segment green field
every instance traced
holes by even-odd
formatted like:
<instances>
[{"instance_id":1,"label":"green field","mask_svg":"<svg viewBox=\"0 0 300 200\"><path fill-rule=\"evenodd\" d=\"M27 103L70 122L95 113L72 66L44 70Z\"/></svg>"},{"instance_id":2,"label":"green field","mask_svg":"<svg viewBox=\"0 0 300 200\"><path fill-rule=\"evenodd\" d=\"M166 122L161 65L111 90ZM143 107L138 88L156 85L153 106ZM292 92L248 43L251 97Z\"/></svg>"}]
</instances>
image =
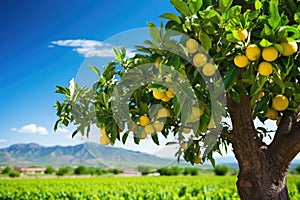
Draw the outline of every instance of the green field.
<instances>
[{"instance_id":1,"label":"green field","mask_svg":"<svg viewBox=\"0 0 300 200\"><path fill-rule=\"evenodd\" d=\"M15 179L0 179L0 199L16 199L20 200L25 199L54 199L52 200L61 199L98 199L105 200L109 199L114 200L130 199L134 200L137 199L141 200L146 199L156 200L161 199L167 200L182 199L202 199L211 200L226 199L230 200L239 199L235 185L236 177L228 176L223 177L207 176L198 176L194 177L188 176L178 176L174 177L109 177L87 178L67 178ZM291 199L300 199L300 177L288 177L288 186Z\"/></svg>"}]
</instances>

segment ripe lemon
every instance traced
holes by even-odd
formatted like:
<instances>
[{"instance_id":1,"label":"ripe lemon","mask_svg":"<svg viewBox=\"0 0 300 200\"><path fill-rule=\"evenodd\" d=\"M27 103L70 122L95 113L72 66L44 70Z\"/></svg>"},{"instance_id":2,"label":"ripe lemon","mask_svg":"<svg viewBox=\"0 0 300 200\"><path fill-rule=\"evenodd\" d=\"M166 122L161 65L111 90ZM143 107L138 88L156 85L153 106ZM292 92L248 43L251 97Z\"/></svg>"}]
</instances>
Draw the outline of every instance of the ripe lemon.
<instances>
[{"instance_id":1,"label":"ripe lemon","mask_svg":"<svg viewBox=\"0 0 300 200\"><path fill-rule=\"evenodd\" d=\"M276 120L278 116L278 111L273 108L272 107L266 115L267 118L272 120Z\"/></svg>"},{"instance_id":2,"label":"ripe lemon","mask_svg":"<svg viewBox=\"0 0 300 200\"><path fill-rule=\"evenodd\" d=\"M100 132L101 132L103 136L107 136L106 130L105 127L102 127Z\"/></svg>"},{"instance_id":3,"label":"ripe lemon","mask_svg":"<svg viewBox=\"0 0 300 200\"><path fill-rule=\"evenodd\" d=\"M198 48L198 42L194 39L191 38L187 40L186 43L186 48L187 46L188 53L192 54L196 52L197 52Z\"/></svg>"},{"instance_id":4,"label":"ripe lemon","mask_svg":"<svg viewBox=\"0 0 300 200\"><path fill-rule=\"evenodd\" d=\"M296 42L280 42L280 43L283 48L283 50L282 55L285 56L289 56L297 52L298 48L298 46Z\"/></svg>"},{"instance_id":5,"label":"ripe lemon","mask_svg":"<svg viewBox=\"0 0 300 200\"><path fill-rule=\"evenodd\" d=\"M253 44L249 45L246 49L245 54L247 58L251 61L255 61L259 58L261 54L261 50L260 49L257 45Z\"/></svg>"},{"instance_id":6,"label":"ripe lemon","mask_svg":"<svg viewBox=\"0 0 300 200\"><path fill-rule=\"evenodd\" d=\"M203 74L206 76L212 76L215 72L216 70L213 64L209 63L208 63L204 65L202 69Z\"/></svg>"},{"instance_id":7,"label":"ripe lemon","mask_svg":"<svg viewBox=\"0 0 300 200\"><path fill-rule=\"evenodd\" d=\"M192 107L192 119L199 120L199 118L203 115L204 111L204 110L203 106L201 109L198 107Z\"/></svg>"},{"instance_id":8,"label":"ripe lemon","mask_svg":"<svg viewBox=\"0 0 300 200\"><path fill-rule=\"evenodd\" d=\"M157 118L158 119L160 118L171 117L170 110L166 108L162 108L158 111Z\"/></svg>"},{"instance_id":9,"label":"ripe lemon","mask_svg":"<svg viewBox=\"0 0 300 200\"><path fill-rule=\"evenodd\" d=\"M172 82L171 75L168 75L165 80L166 82L170 82L171 83Z\"/></svg>"},{"instance_id":10,"label":"ripe lemon","mask_svg":"<svg viewBox=\"0 0 300 200\"><path fill-rule=\"evenodd\" d=\"M189 143L185 142L181 144L181 148L184 150L188 149L188 144Z\"/></svg>"},{"instance_id":11,"label":"ripe lemon","mask_svg":"<svg viewBox=\"0 0 300 200\"><path fill-rule=\"evenodd\" d=\"M159 100L165 97L165 95L166 97L165 92L152 91L154 92L152 93L154 98Z\"/></svg>"},{"instance_id":12,"label":"ripe lemon","mask_svg":"<svg viewBox=\"0 0 300 200\"><path fill-rule=\"evenodd\" d=\"M244 55L236 55L234 59L234 63L237 67L242 68L246 67L247 66L249 62L248 58Z\"/></svg>"},{"instance_id":13,"label":"ripe lemon","mask_svg":"<svg viewBox=\"0 0 300 200\"><path fill-rule=\"evenodd\" d=\"M275 96L272 100L272 107L278 111L282 111L288 108L289 102L288 98L286 96L282 95L279 95Z\"/></svg>"},{"instance_id":14,"label":"ripe lemon","mask_svg":"<svg viewBox=\"0 0 300 200\"><path fill-rule=\"evenodd\" d=\"M267 62L264 62L264 61L260 63L258 67L258 71L261 75L266 76L270 76L268 75L272 74L273 70L273 67L271 63Z\"/></svg>"},{"instance_id":15,"label":"ripe lemon","mask_svg":"<svg viewBox=\"0 0 300 200\"><path fill-rule=\"evenodd\" d=\"M264 92L262 91L260 91L258 97L258 99L260 99L264 96Z\"/></svg>"},{"instance_id":16,"label":"ripe lemon","mask_svg":"<svg viewBox=\"0 0 300 200\"><path fill-rule=\"evenodd\" d=\"M207 127L209 129L213 128L214 126L215 128L215 124L216 125L214 120L212 117Z\"/></svg>"},{"instance_id":17,"label":"ripe lemon","mask_svg":"<svg viewBox=\"0 0 300 200\"><path fill-rule=\"evenodd\" d=\"M200 156L196 156L194 159L194 163L196 164L200 164L202 161L201 162L201 157Z\"/></svg>"},{"instance_id":18,"label":"ripe lemon","mask_svg":"<svg viewBox=\"0 0 300 200\"><path fill-rule=\"evenodd\" d=\"M248 33L246 29L242 30L243 29L239 29L238 32L239 39L242 41L246 40L247 36L248 38Z\"/></svg>"},{"instance_id":19,"label":"ripe lemon","mask_svg":"<svg viewBox=\"0 0 300 200\"><path fill-rule=\"evenodd\" d=\"M148 125L150 122L150 121L149 117L145 116L140 116L139 121L140 125L144 127Z\"/></svg>"},{"instance_id":20,"label":"ripe lemon","mask_svg":"<svg viewBox=\"0 0 300 200\"><path fill-rule=\"evenodd\" d=\"M189 128L184 128L182 129L183 133L186 133L187 134L191 132L191 129Z\"/></svg>"},{"instance_id":21,"label":"ripe lemon","mask_svg":"<svg viewBox=\"0 0 300 200\"><path fill-rule=\"evenodd\" d=\"M108 145L110 143L110 139L106 136L104 135L100 137L100 144L103 145Z\"/></svg>"},{"instance_id":22,"label":"ripe lemon","mask_svg":"<svg viewBox=\"0 0 300 200\"><path fill-rule=\"evenodd\" d=\"M278 127L281 121L282 117L283 116L278 116L277 121L276 119L276 124Z\"/></svg>"},{"instance_id":23,"label":"ripe lemon","mask_svg":"<svg viewBox=\"0 0 300 200\"><path fill-rule=\"evenodd\" d=\"M162 60L160 57L158 57L155 62L155 67L158 69Z\"/></svg>"},{"instance_id":24,"label":"ripe lemon","mask_svg":"<svg viewBox=\"0 0 300 200\"><path fill-rule=\"evenodd\" d=\"M165 97L161 99L163 102L167 102L172 98L170 98L166 96L167 97Z\"/></svg>"},{"instance_id":25,"label":"ripe lemon","mask_svg":"<svg viewBox=\"0 0 300 200\"><path fill-rule=\"evenodd\" d=\"M144 132L147 134L153 134L155 131L154 126L152 124L148 124L148 125L144 127Z\"/></svg>"},{"instance_id":26,"label":"ripe lemon","mask_svg":"<svg viewBox=\"0 0 300 200\"><path fill-rule=\"evenodd\" d=\"M193 63L195 67L200 67L204 66L207 62L207 60L208 60L206 55L202 53L197 53L193 58Z\"/></svg>"},{"instance_id":27,"label":"ripe lemon","mask_svg":"<svg viewBox=\"0 0 300 200\"><path fill-rule=\"evenodd\" d=\"M264 48L262 52L262 56L264 60L270 62L275 61L278 57L278 53L277 49L273 46L269 46L271 47Z\"/></svg>"},{"instance_id":28,"label":"ripe lemon","mask_svg":"<svg viewBox=\"0 0 300 200\"><path fill-rule=\"evenodd\" d=\"M219 53L221 50L220 46L217 46L216 48L216 52Z\"/></svg>"},{"instance_id":29,"label":"ripe lemon","mask_svg":"<svg viewBox=\"0 0 300 200\"><path fill-rule=\"evenodd\" d=\"M175 94L171 89L168 89L165 93L168 98L174 98Z\"/></svg>"},{"instance_id":30,"label":"ripe lemon","mask_svg":"<svg viewBox=\"0 0 300 200\"><path fill-rule=\"evenodd\" d=\"M161 132L163 130L164 126L164 124L163 123L159 121L155 121L153 124L154 128L155 128L156 132Z\"/></svg>"}]
</instances>

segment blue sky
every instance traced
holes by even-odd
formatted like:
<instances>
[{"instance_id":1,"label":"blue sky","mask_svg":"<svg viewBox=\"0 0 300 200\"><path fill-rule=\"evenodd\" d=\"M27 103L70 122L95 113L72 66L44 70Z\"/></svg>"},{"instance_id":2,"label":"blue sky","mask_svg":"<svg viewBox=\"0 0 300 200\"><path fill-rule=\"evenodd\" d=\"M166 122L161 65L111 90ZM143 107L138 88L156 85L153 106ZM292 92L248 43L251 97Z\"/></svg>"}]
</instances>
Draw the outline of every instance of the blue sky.
<instances>
[{"instance_id":1,"label":"blue sky","mask_svg":"<svg viewBox=\"0 0 300 200\"><path fill-rule=\"evenodd\" d=\"M174 11L168 0L152 0L140 1L136 0L126 1L79 0L75 1L68 0L60 1L41 0L43 1L29 0L25 1L11 0L1 2L0 9L0 46L1 50L0 59L0 101L1 111L0 134L0 148L16 143L36 142L46 146L77 144L79 140L68 138L72 129L62 129L57 133L53 133L53 126L56 119L54 105L56 99L63 99L59 95L54 93L56 85L67 86L72 77L75 77L83 61L93 53L86 48L90 45L101 46L105 40L118 33L136 28L146 27L146 22L150 21L159 24L160 20L158 16L166 12Z\"/></svg>"}]
</instances>

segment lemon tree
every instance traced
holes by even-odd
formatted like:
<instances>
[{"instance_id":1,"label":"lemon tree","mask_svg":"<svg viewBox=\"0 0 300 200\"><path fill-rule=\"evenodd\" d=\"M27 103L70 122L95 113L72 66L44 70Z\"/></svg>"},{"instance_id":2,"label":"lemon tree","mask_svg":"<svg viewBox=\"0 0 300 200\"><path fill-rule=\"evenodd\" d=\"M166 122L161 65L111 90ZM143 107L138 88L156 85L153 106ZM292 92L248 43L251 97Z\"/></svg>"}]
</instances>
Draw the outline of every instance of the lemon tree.
<instances>
[{"instance_id":1,"label":"lemon tree","mask_svg":"<svg viewBox=\"0 0 300 200\"><path fill-rule=\"evenodd\" d=\"M209 159L214 166L213 152L221 153L223 146L232 148L240 167L237 185L240 199L289 199L286 184L286 172L291 162L300 151L300 120L299 116L300 90L300 63L299 52L300 26L300 2L296 0L210 0L170 0L177 13L165 13L160 16L165 21L158 26L152 23L148 23L151 40L146 40L142 46L136 46L138 53L131 57L126 56L126 48L114 49L117 58L109 62L102 73L95 67L91 67L99 77L92 90L73 83L68 87L57 86L57 93L65 94L65 101L56 101L57 119L54 129L61 125L68 126L71 122L76 126L73 136L79 133L87 135L92 124L105 129L105 134L101 135L100 143L113 145L118 139L125 144L129 134L133 135L135 143L139 144L141 140L151 138L155 144L160 145L158 134L167 137L170 133L177 137L179 147L176 155L194 164L202 163ZM268 119L274 122L273 127L267 127L263 125ZM122 119L124 110L128 112L126 120ZM265 142L267 136L271 136L271 142ZM156 109L151 109L153 104L161 106ZM192 134L188 139L184 136ZM220 100L226 97L226 102Z\"/></svg>"}]
</instances>

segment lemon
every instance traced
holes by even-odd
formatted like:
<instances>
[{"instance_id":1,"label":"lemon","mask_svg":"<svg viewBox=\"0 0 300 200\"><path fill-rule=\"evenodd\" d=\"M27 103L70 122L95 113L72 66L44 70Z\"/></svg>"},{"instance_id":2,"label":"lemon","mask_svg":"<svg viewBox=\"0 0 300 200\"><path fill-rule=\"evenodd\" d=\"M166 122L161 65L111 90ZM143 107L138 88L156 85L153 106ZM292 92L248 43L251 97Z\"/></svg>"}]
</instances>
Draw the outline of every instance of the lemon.
<instances>
[{"instance_id":1,"label":"lemon","mask_svg":"<svg viewBox=\"0 0 300 200\"><path fill-rule=\"evenodd\" d=\"M155 131L154 126L152 124L148 124L148 125L144 127L144 132L147 134L153 134Z\"/></svg>"},{"instance_id":2,"label":"lemon","mask_svg":"<svg viewBox=\"0 0 300 200\"><path fill-rule=\"evenodd\" d=\"M209 129L213 128L214 126L215 128L215 124L216 125L214 120L212 117L207 127Z\"/></svg>"},{"instance_id":3,"label":"lemon","mask_svg":"<svg viewBox=\"0 0 300 200\"><path fill-rule=\"evenodd\" d=\"M162 60L159 56L155 61L155 67L158 69Z\"/></svg>"},{"instance_id":4,"label":"lemon","mask_svg":"<svg viewBox=\"0 0 300 200\"><path fill-rule=\"evenodd\" d=\"M200 67L204 66L207 62L207 60L208 60L206 55L202 53L197 53L193 58L193 63L196 67Z\"/></svg>"},{"instance_id":5,"label":"lemon","mask_svg":"<svg viewBox=\"0 0 300 200\"><path fill-rule=\"evenodd\" d=\"M246 29L243 30L241 29L238 30L238 35L241 41L245 41L248 36L248 33Z\"/></svg>"},{"instance_id":6,"label":"lemon","mask_svg":"<svg viewBox=\"0 0 300 200\"><path fill-rule=\"evenodd\" d=\"M262 91L260 91L258 97L258 99L260 99L264 96L264 92Z\"/></svg>"},{"instance_id":7,"label":"lemon","mask_svg":"<svg viewBox=\"0 0 300 200\"><path fill-rule=\"evenodd\" d=\"M286 96L282 95L279 95L275 96L272 100L272 107L278 111L282 111L288 108L289 102L288 98Z\"/></svg>"},{"instance_id":8,"label":"lemon","mask_svg":"<svg viewBox=\"0 0 300 200\"><path fill-rule=\"evenodd\" d=\"M297 43L295 42L280 42L280 43L283 48L283 50L282 55L285 56L289 56L297 52L298 48Z\"/></svg>"},{"instance_id":9,"label":"lemon","mask_svg":"<svg viewBox=\"0 0 300 200\"><path fill-rule=\"evenodd\" d=\"M172 82L171 75L168 75L165 80L166 82L170 82L171 83Z\"/></svg>"},{"instance_id":10,"label":"lemon","mask_svg":"<svg viewBox=\"0 0 300 200\"><path fill-rule=\"evenodd\" d=\"M187 134L191 132L191 129L189 128L184 128L182 129L183 133L186 133Z\"/></svg>"},{"instance_id":11,"label":"lemon","mask_svg":"<svg viewBox=\"0 0 300 200\"><path fill-rule=\"evenodd\" d=\"M196 52L197 52L198 48L198 42L194 39L191 38L187 40L186 43L186 48L187 46L188 53L192 54Z\"/></svg>"},{"instance_id":12,"label":"lemon","mask_svg":"<svg viewBox=\"0 0 300 200\"><path fill-rule=\"evenodd\" d=\"M174 98L175 94L171 89L168 89L165 93L168 98Z\"/></svg>"},{"instance_id":13,"label":"lemon","mask_svg":"<svg viewBox=\"0 0 300 200\"><path fill-rule=\"evenodd\" d=\"M148 136L147 135L145 131L144 129L140 136L140 139L144 139Z\"/></svg>"},{"instance_id":14,"label":"lemon","mask_svg":"<svg viewBox=\"0 0 300 200\"><path fill-rule=\"evenodd\" d=\"M198 107L192 107L192 118L198 120L199 120L199 118L203 115L204 111L204 108L201 108L201 109Z\"/></svg>"},{"instance_id":15,"label":"lemon","mask_svg":"<svg viewBox=\"0 0 300 200\"><path fill-rule=\"evenodd\" d=\"M216 48L216 52L219 53L221 50L220 46L217 46Z\"/></svg>"},{"instance_id":16,"label":"lemon","mask_svg":"<svg viewBox=\"0 0 300 200\"><path fill-rule=\"evenodd\" d=\"M100 144L103 145L108 145L110 143L110 139L106 136L104 135L100 137Z\"/></svg>"},{"instance_id":17,"label":"lemon","mask_svg":"<svg viewBox=\"0 0 300 200\"><path fill-rule=\"evenodd\" d=\"M165 97L161 99L163 102L167 102L172 98L170 98L166 96L167 97Z\"/></svg>"},{"instance_id":18,"label":"lemon","mask_svg":"<svg viewBox=\"0 0 300 200\"><path fill-rule=\"evenodd\" d=\"M166 97L165 92L152 91L154 92L152 93L154 98L159 100L165 97L165 95Z\"/></svg>"},{"instance_id":19,"label":"lemon","mask_svg":"<svg viewBox=\"0 0 300 200\"><path fill-rule=\"evenodd\" d=\"M270 62L275 61L278 57L278 53L277 49L273 46L269 46L271 47L264 48L262 52L262 56L264 60Z\"/></svg>"},{"instance_id":20,"label":"lemon","mask_svg":"<svg viewBox=\"0 0 300 200\"><path fill-rule=\"evenodd\" d=\"M244 55L236 55L234 58L234 63L237 67L242 68L246 67L247 66L249 62L248 58Z\"/></svg>"},{"instance_id":21,"label":"lemon","mask_svg":"<svg viewBox=\"0 0 300 200\"><path fill-rule=\"evenodd\" d=\"M213 64L209 63L208 63L204 65L202 69L203 74L206 76L212 76L215 72L216 70Z\"/></svg>"},{"instance_id":22,"label":"lemon","mask_svg":"<svg viewBox=\"0 0 300 200\"><path fill-rule=\"evenodd\" d=\"M259 58L261 54L261 50L260 49L257 45L253 44L250 45L246 48L245 53L246 57L251 61L255 61Z\"/></svg>"},{"instance_id":23,"label":"lemon","mask_svg":"<svg viewBox=\"0 0 300 200\"><path fill-rule=\"evenodd\" d=\"M278 111L273 108L272 107L266 115L267 118L272 120L276 120L278 116Z\"/></svg>"},{"instance_id":24,"label":"lemon","mask_svg":"<svg viewBox=\"0 0 300 200\"><path fill-rule=\"evenodd\" d=\"M273 70L273 67L271 63L267 62L264 62L264 61L260 63L258 67L258 73L259 71L260 75L265 76L270 76L268 75L272 74Z\"/></svg>"},{"instance_id":25,"label":"lemon","mask_svg":"<svg viewBox=\"0 0 300 200\"><path fill-rule=\"evenodd\" d=\"M171 116L170 111L170 110L166 108L162 108L158 111L157 118L157 119L161 118L170 117Z\"/></svg>"},{"instance_id":26,"label":"lemon","mask_svg":"<svg viewBox=\"0 0 300 200\"><path fill-rule=\"evenodd\" d=\"M149 117L145 116L140 116L139 121L141 126L145 127L146 126L150 123L150 121Z\"/></svg>"},{"instance_id":27,"label":"lemon","mask_svg":"<svg viewBox=\"0 0 300 200\"><path fill-rule=\"evenodd\" d=\"M282 117L283 116L278 116L277 121L276 119L276 124L278 127L281 121Z\"/></svg>"},{"instance_id":28,"label":"lemon","mask_svg":"<svg viewBox=\"0 0 300 200\"><path fill-rule=\"evenodd\" d=\"M201 157L200 156L196 156L194 159L194 163L196 164L200 164L202 161L201 162Z\"/></svg>"},{"instance_id":29,"label":"lemon","mask_svg":"<svg viewBox=\"0 0 300 200\"><path fill-rule=\"evenodd\" d=\"M163 130L164 126L164 124L163 123L159 121L155 121L153 124L154 128L155 128L156 132L161 132Z\"/></svg>"},{"instance_id":30,"label":"lemon","mask_svg":"<svg viewBox=\"0 0 300 200\"><path fill-rule=\"evenodd\" d=\"M100 132L101 132L103 136L107 136L106 130L105 127L102 127Z\"/></svg>"},{"instance_id":31,"label":"lemon","mask_svg":"<svg viewBox=\"0 0 300 200\"><path fill-rule=\"evenodd\" d=\"M188 143L187 142L183 142L181 145L181 148L184 150L188 149Z\"/></svg>"}]
</instances>

